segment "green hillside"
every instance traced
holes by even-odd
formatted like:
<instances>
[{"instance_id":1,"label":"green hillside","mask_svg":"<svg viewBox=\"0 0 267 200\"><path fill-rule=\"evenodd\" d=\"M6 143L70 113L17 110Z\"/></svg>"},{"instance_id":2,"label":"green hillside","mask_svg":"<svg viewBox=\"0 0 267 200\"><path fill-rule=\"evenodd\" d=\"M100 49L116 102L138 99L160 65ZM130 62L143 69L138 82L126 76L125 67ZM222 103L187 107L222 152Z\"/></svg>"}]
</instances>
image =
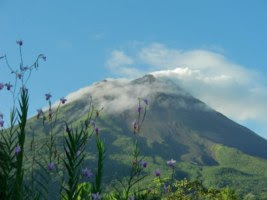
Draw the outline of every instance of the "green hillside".
<instances>
[{"instance_id":1,"label":"green hillside","mask_svg":"<svg viewBox=\"0 0 267 200\"><path fill-rule=\"evenodd\" d=\"M236 149L227 147L222 145L214 145L212 149L215 158L219 165L215 166L204 167L202 173L203 178L204 182L207 186L211 186L220 187L228 186L232 188L235 188L238 193L243 196L247 194L252 194L263 199L267 199L267 187L266 189L267 181L267 160L262 159L247 155Z\"/></svg>"}]
</instances>

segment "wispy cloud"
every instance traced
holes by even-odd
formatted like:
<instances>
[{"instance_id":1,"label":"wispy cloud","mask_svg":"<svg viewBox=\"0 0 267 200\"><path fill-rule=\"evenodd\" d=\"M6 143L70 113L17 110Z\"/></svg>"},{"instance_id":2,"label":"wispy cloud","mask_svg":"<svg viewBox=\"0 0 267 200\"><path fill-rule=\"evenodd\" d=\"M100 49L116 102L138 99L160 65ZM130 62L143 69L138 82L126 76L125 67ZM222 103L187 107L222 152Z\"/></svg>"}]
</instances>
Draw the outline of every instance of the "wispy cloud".
<instances>
[{"instance_id":1,"label":"wispy cloud","mask_svg":"<svg viewBox=\"0 0 267 200\"><path fill-rule=\"evenodd\" d=\"M134 65L134 60L123 52L124 51L115 50L111 52L111 56L110 57L107 61L106 64L107 66L114 74L129 77L137 77L142 75L144 73L131 65Z\"/></svg>"},{"instance_id":2,"label":"wispy cloud","mask_svg":"<svg viewBox=\"0 0 267 200\"><path fill-rule=\"evenodd\" d=\"M229 117L238 121L255 120L259 122L267 123L267 88L264 86L265 80L258 72L251 70L228 59L222 54L207 50L198 49L187 51L169 48L162 44L155 43L141 48L131 55L127 55L122 51L113 51L108 62L110 66L118 66L110 69L112 72L129 77L133 77L140 74L150 73L158 77L174 79L180 86L196 97L202 100L215 109ZM143 71L139 70L141 65ZM117 72L118 68L123 70Z\"/></svg>"},{"instance_id":3,"label":"wispy cloud","mask_svg":"<svg viewBox=\"0 0 267 200\"><path fill-rule=\"evenodd\" d=\"M126 55L123 51L115 50L111 53L111 56L109 60L107 62L108 65L111 69L115 68L120 67L123 65L127 66L133 64L134 62L132 58Z\"/></svg>"}]
</instances>

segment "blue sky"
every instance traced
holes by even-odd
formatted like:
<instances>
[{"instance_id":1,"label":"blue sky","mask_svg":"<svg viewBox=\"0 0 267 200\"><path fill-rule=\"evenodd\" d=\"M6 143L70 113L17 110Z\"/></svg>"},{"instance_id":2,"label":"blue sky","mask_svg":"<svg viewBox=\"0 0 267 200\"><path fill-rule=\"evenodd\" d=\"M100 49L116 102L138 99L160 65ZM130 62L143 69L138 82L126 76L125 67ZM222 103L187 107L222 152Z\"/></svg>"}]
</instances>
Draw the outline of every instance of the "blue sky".
<instances>
[{"instance_id":1,"label":"blue sky","mask_svg":"<svg viewBox=\"0 0 267 200\"><path fill-rule=\"evenodd\" d=\"M55 100L91 83L110 77L133 77L143 73L159 71L173 70L184 65L192 64L196 68L185 67L188 73L184 76L179 72L177 79L182 78L184 86L197 97L203 99L209 103L217 101L211 105L229 117L247 126L267 139L267 122L262 111L266 109L264 101L267 91L266 85L267 67L267 20L267 2L263 0L254 1L244 0L237 1L226 0L222 1L206 0L201 1L185 0L178 1L174 0L143 0L85 1L53 0L41 1L34 0L22 1L16 0L12 1L0 0L0 56L6 53L12 66L18 66L18 48L15 41L21 38L24 42L23 50L26 63L30 64L39 53L44 53L47 57L47 61L41 64L40 69L33 74L29 83L31 93L30 102L32 115L37 108L45 106L44 93L51 92ZM188 74L198 73L200 79L196 81L210 80L210 76L215 76L224 79L224 82L215 82L222 90L220 98L224 98L224 101L219 101L213 97L218 96L214 88L203 84L196 90L194 84L200 84L192 79ZM0 91L0 111L7 115L10 98L8 98L6 92ZM0 82L7 82L10 78L2 59L0 62ZM214 63L220 70L202 67L208 63ZM240 112L248 107L252 108L246 113ZM172 78L177 76L177 73L172 73ZM186 60L180 64L179 59ZM225 84L225 79L230 80ZM166 63L171 66L166 67ZM186 78L191 78L189 82Z\"/></svg>"}]
</instances>

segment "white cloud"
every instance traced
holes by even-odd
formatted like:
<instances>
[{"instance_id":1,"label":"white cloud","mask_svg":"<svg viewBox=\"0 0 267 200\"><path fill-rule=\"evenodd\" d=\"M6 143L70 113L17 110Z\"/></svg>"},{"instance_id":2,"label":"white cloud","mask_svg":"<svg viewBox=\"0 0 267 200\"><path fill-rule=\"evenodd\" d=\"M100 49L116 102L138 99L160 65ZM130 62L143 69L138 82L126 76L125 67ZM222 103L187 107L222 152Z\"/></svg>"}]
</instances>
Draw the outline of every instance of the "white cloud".
<instances>
[{"instance_id":1,"label":"white cloud","mask_svg":"<svg viewBox=\"0 0 267 200\"><path fill-rule=\"evenodd\" d=\"M133 77L137 74L151 73L158 77L170 78L178 82L180 86L218 111L235 120L240 122L249 120L253 120L264 123L267 123L267 90L264 83L264 78L257 72L235 63L227 59L224 55L210 51L200 49L187 51L183 51L178 49L172 49L160 44L153 44L142 48L133 55L127 57L126 61L123 66L124 71L128 68L135 73L126 73L120 71L121 75ZM144 68L140 71L132 65L137 63ZM117 57L112 54L110 60ZM121 50L119 55L125 55Z\"/></svg>"},{"instance_id":2,"label":"white cloud","mask_svg":"<svg viewBox=\"0 0 267 200\"><path fill-rule=\"evenodd\" d=\"M113 72L117 75L121 75L129 77L137 77L142 75L144 73L133 67L129 67L134 64L134 60L130 57L128 56L122 51L120 51L116 50L112 52L110 57L106 63L107 67Z\"/></svg>"},{"instance_id":3,"label":"white cloud","mask_svg":"<svg viewBox=\"0 0 267 200\"><path fill-rule=\"evenodd\" d=\"M111 53L111 57L107 62L108 66L112 68L120 67L122 65L127 65L125 66L132 64L133 64L133 60L122 51L121 51L116 50Z\"/></svg>"}]
</instances>

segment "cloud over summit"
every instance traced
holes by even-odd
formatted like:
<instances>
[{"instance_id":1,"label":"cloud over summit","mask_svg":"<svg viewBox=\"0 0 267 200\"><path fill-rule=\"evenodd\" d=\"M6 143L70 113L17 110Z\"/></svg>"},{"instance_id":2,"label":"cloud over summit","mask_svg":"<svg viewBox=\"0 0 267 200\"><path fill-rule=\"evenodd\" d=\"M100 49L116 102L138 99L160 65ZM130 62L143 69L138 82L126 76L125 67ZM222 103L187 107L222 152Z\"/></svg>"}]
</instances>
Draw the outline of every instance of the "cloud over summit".
<instances>
[{"instance_id":1,"label":"cloud over summit","mask_svg":"<svg viewBox=\"0 0 267 200\"><path fill-rule=\"evenodd\" d=\"M126 59L121 59L129 62L116 62L116 70L112 70L112 63L119 57L116 53L112 52L108 61L107 65L112 72L118 75L123 75L131 78L141 74L150 73L157 77L171 79L175 81L183 88L215 109L229 117L238 121L254 120L260 122L267 123L267 88L264 86L266 81L258 72L254 71L227 59L224 55L214 52L201 49L186 51L177 49L169 48L162 44L155 43L138 49L134 54L128 55L124 52L120 50L120 54L128 58ZM130 71L134 71L131 75Z\"/></svg>"},{"instance_id":2,"label":"cloud over summit","mask_svg":"<svg viewBox=\"0 0 267 200\"><path fill-rule=\"evenodd\" d=\"M170 81L156 80L152 82L146 80L146 76L141 78L133 81L122 79L110 79L102 81L81 89L68 95L66 98L68 99L67 104L78 100L83 102L89 106L88 102L89 102L92 96L94 106L95 105L98 108L104 108L103 112L109 114L120 113L127 110L132 110L137 109L138 105L138 98L144 99L148 99L150 105L153 103L154 97L160 93L169 94L173 94L181 96L192 97L187 93L186 93ZM177 106L190 109L205 109L207 112L209 109L202 105L195 105L195 107L189 107L186 103L182 101L178 103L176 101ZM86 107L84 110L87 111Z\"/></svg>"}]
</instances>

